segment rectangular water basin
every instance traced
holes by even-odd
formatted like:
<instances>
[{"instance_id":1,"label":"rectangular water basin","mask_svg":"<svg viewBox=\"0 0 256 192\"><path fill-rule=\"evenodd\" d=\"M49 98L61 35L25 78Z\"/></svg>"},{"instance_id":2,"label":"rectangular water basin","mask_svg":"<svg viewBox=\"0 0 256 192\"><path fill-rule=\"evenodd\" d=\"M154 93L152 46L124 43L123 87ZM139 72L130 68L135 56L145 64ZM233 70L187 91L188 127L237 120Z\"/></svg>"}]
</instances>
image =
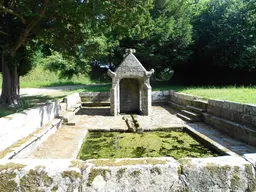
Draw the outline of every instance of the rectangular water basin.
<instances>
[{"instance_id":1,"label":"rectangular water basin","mask_svg":"<svg viewBox=\"0 0 256 192\"><path fill-rule=\"evenodd\" d=\"M83 143L79 153L78 158L84 160L90 159L109 158L129 158L152 157L172 157L176 159L187 157L214 157L219 156L222 154L207 147L195 139L191 135L184 131L155 131L153 132L134 133L120 132L89 132L86 137L85 142Z\"/></svg>"}]
</instances>

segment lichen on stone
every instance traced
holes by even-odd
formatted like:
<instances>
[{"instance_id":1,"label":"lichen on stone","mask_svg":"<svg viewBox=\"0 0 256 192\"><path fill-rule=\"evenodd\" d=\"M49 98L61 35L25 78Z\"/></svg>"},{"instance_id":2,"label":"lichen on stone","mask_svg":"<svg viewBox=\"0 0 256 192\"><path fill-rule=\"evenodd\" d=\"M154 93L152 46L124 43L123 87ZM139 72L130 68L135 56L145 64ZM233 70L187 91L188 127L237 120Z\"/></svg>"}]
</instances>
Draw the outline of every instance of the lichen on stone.
<instances>
[{"instance_id":1,"label":"lichen on stone","mask_svg":"<svg viewBox=\"0 0 256 192\"><path fill-rule=\"evenodd\" d=\"M89 174L88 182L87 185L90 186L91 186L95 178L99 175L100 175L105 179L103 180L107 180L107 176L106 178L107 173L111 173L110 170L106 169L100 169L92 168Z\"/></svg>"},{"instance_id":2,"label":"lichen on stone","mask_svg":"<svg viewBox=\"0 0 256 192\"><path fill-rule=\"evenodd\" d=\"M123 176L126 171L126 168L122 168L118 170L116 176L119 181Z\"/></svg>"},{"instance_id":3,"label":"lichen on stone","mask_svg":"<svg viewBox=\"0 0 256 192\"><path fill-rule=\"evenodd\" d=\"M57 192L58 190L58 186L54 186L51 190L51 192Z\"/></svg>"},{"instance_id":4,"label":"lichen on stone","mask_svg":"<svg viewBox=\"0 0 256 192\"><path fill-rule=\"evenodd\" d=\"M68 171L64 171L61 175L62 175L62 177L66 178L66 177L70 179L72 182L76 180L77 179L81 179L82 177L81 173L73 170L66 170Z\"/></svg>"},{"instance_id":5,"label":"lichen on stone","mask_svg":"<svg viewBox=\"0 0 256 192\"><path fill-rule=\"evenodd\" d=\"M136 170L132 172L131 171L130 176L135 178L140 177L138 176L142 173L141 172L140 170Z\"/></svg>"},{"instance_id":6,"label":"lichen on stone","mask_svg":"<svg viewBox=\"0 0 256 192\"><path fill-rule=\"evenodd\" d=\"M169 162L166 160L158 159L148 158L146 159L135 159L137 160L131 159L122 159L118 160L114 159L100 160L102 159L96 160L90 161L96 166L124 166L144 164L153 165L162 164L166 164Z\"/></svg>"},{"instance_id":7,"label":"lichen on stone","mask_svg":"<svg viewBox=\"0 0 256 192\"><path fill-rule=\"evenodd\" d=\"M10 170L8 169L15 170L15 169L19 170L25 167L26 165L15 163L8 163L4 165L1 164L0 167L0 171L5 170Z\"/></svg>"},{"instance_id":8,"label":"lichen on stone","mask_svg":"<svg viewBox=\"0 0 256 192\"><path fill-rule=\"evenodd\" d=\"M48 187L52 185L53 181L53 179L52 178L48 176L47 172L46 172L43 170L33 170L31 169L28 174L24 175L20 180L20 188L21 192L28 192L26 191L35 192L40 191L40 189L43 185L44 186Z\"/></svg>"},{"instance_id":9,"label":"lichen on stone","mask_svg":"<svg viewBox=\"0 0 256 192\"><path fill-rule=\"evenodd\" d=\"M3 192L11 192L16 191L17 185L14 179L15 179L16 175L17 174L12 171L4 171L0 172L0 191Z\"/></svg>"},{"instance_id":10,"label":"lichen on stone","mask_svg":"<svg viewBox=\"0 0 256 192\"><path fill-rule=\"evenodd\" d=\"M152 173L160 175L162 174L162 171L159 167L155 166L149 171Z\"/></svg>"}]
</instances>

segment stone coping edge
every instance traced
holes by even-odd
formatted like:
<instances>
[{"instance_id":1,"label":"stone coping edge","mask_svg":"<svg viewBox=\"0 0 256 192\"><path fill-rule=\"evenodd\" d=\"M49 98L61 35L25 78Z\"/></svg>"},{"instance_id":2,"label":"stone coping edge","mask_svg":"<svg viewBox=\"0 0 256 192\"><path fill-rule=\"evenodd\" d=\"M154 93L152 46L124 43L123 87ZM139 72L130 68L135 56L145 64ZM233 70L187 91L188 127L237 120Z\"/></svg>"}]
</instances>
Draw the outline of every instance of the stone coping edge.
<instances>
[{"instance_id":1,"label":"stone coping edge","mask_svg":"<svg viewBox=\"0 0 256 192\"><path fill-rule=\"evenodd\" d=\"M143 158L107 159L89 160L85 161L68 159L44 159L4 160L0 160L0 191L57 191L61 192L68 191L103 191L151 191L186 191L190 192L225 191L247 191L251 192L255 191L255 171L251 163L241 157L221 156L223 157L205 158L183 158L178 161L170 157L154 158Z\"/></svg>"}]
</instances>

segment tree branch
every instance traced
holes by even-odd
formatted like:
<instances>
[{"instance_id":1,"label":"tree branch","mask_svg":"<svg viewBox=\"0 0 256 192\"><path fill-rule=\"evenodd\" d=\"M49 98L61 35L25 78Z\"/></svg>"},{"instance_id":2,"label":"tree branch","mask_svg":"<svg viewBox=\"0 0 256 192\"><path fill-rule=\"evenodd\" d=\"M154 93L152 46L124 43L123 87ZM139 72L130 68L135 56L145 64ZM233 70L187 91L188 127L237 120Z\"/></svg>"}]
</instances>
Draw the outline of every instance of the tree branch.
<instances>
[{"instance_id":1,"label":"tree branch","mask_svg":"<svg viewBox=\"0 0 256 192\"><path fill-rule=\"evenodd\" d=\"M1 4L0 5L0 9L4 10L6 12L16 16L21 20L24 25L26 22L23 16L6 7Z\"/></svg>"},{"instance_id":2,"label":"tree branch","mask_svg":"<svg viewBox=\"0 0 256 192\"><path fill-rule=\"evenodd\" d=\"M31 21L23 31L16 45L11 52L11 55L14 55L21 45L24 44L27 39L27 38L29 34L36 25L41 20L45 13L47 5L49 1L50 0L44 0L44 7L40 14L40 17L39 15L38 19Z\"/></svg>"},{"instance_id":3,"label":"tree branch","mask_svg":"<svg viewBox=\"0 0 256 192\"><path fill-rule=\"evenodd\" d=\"M0 29L0 34L2 34L8 36L9 34L1 30Z\"/></svg>"}]
</instances>

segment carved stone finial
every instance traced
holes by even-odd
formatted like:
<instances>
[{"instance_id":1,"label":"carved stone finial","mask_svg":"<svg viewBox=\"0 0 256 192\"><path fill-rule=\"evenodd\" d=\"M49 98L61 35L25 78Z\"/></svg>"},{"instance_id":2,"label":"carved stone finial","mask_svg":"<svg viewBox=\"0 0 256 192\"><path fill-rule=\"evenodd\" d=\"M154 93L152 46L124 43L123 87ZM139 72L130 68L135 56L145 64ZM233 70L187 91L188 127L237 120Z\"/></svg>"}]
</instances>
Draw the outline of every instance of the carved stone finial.
<instances>
[{"instance_id":1,"label":"carved stone finial","mask_svg":"<svg viewBox=\"0 0 256 192\"><path fill-rule=\"evenodd\" d=\"M136 50L134 49L128 48L130 49L127 49L125 50L126 54L136 53Z\"/></svg>"}]
</instances>

